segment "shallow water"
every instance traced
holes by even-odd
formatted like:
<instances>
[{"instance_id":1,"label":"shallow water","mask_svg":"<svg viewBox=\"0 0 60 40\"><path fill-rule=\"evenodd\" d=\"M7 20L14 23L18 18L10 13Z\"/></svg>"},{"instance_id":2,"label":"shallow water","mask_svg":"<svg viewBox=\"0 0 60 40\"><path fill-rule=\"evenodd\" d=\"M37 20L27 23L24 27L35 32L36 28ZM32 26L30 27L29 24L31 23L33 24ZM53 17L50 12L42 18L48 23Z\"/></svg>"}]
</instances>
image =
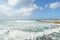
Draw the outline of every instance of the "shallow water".
<instances>
[{"instance_id":1,"label":"shallow water","mask_svg":"<svg viewBox=\"0 0 60 40\"><path fill-rule=\"evenodd\" d=\"M0 40L60 40L60 23L59 25L53 24L49 24L45 22L38 22L34 20L16 20L14 21L0 21Z\"/></svg>"}]
</instances>

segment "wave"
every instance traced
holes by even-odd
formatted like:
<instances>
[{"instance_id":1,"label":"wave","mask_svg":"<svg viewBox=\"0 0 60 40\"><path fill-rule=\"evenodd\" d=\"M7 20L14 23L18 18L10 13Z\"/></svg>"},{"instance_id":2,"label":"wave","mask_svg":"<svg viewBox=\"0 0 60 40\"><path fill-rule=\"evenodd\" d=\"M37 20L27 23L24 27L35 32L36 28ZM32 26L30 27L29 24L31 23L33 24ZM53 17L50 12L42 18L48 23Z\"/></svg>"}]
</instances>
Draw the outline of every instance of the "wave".
<instances>
[{"instance_id":1,"label":"wave","mask_svg":"<svg viewBox=\"0 0 60 40\"><path fill-rule=\"evenodd\" d=\"M36 22L36 21L23 21L23 20L17 20L17 21L5 21L5 22L2 22L0 23L0 40L44 40L45 39L45 40L59 40L59 39L57 39L57 37L55 37L56 35L54 35L55 33L57 34L60 33L60 25L55 25L56 24L40 23L40 22ZM53 37L54 36L54 37ZM60 38L60 37L59 38Z\"/></svg>"},{"instance_id":2,"label":"wave","mask_svg":"<svg viewBox=\"0 0 60 40\"><path fill-rule=\"evenodd\" d=\"M1 40L1 38L5 39L5 40L9 39L8 40L12 39L17 40L15 39L21 40L30 39L33 40L31 39L36 39L37 37L42 37L42 36L51 34L57 32L55 33L59 33L60 29L60 28L57 28L46 30L42 32L27 32L19 30L12 28L13 29L9 28L11 29L6 30L8 29L4 30L0 30L0 40ZM38 38L40 39L42 38Z\"/></svg>"}]
</instances>

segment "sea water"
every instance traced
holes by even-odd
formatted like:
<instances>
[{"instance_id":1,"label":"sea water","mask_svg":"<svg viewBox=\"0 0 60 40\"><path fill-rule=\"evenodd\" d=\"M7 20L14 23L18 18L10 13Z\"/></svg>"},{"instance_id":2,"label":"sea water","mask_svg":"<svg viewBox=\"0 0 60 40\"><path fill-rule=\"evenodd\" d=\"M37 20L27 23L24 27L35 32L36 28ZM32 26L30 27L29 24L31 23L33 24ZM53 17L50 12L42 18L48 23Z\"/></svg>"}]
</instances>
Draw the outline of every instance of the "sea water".
<instances>
[{"instance_id":1,"label":"sea water","mask_svg":"<svg viewBox=\"0 0 60 40\"><path fill-rule=\"evenodd\" d=\"M60 40L60 24L50 24L46 22L39 22L35 20L12 20L10 21L0 21L0 40Z\"/></svg>"}]
</instances>

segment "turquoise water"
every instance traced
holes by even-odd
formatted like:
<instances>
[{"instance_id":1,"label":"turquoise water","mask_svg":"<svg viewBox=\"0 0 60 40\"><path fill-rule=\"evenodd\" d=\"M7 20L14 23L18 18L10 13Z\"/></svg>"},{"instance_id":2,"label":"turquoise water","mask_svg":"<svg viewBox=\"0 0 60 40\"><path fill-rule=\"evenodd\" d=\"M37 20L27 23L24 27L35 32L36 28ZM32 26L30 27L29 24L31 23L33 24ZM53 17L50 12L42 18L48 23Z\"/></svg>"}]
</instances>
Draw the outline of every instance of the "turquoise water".
<instances>
[{"instance_id":1,"label":"turquoise water","mask_svg":"<svg viewBox=\"0 0 60 40\"><path fill-rule=\"evenodd\" d=\"M13 21L0 21L0 40L60 40L60 24L56 24L58 25L54 24L50 24L45 22L39 22L35 20L17 20Z\"/></svg>"}]
</instances>

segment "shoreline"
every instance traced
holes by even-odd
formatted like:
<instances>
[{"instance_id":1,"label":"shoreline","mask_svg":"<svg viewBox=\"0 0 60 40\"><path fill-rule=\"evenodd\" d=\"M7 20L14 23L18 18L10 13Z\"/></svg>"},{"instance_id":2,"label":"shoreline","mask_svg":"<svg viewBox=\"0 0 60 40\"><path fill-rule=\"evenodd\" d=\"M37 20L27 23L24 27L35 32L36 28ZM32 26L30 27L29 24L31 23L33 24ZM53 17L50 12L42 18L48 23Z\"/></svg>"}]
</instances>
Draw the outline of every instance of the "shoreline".
<instances>
[{"instance_id":1,"label":"shoreline","mask_svg":"<svg viewBox=\"0 0 60 40\"><path fill-rule=\"evenodd\" d=\"M60 20L35 20L39 22L44 22L52 24L60 24Z\"/></svg>"}]
</instances>

